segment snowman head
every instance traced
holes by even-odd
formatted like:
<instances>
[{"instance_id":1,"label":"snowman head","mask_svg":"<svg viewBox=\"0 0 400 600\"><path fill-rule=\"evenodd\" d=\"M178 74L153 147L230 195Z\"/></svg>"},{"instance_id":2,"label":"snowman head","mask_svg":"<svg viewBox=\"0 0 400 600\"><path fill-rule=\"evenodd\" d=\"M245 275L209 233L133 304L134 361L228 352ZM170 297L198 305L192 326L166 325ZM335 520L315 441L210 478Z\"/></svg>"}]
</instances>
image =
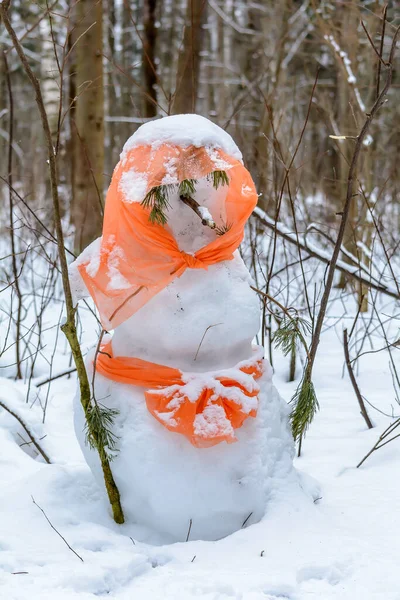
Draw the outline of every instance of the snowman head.
<instances>
[{"instance_id":1,"label":"snowman head","mask_svg":"<svg viewBox=\"0 0 400 600\"><path fill-rule=\"evenodd\" d=\"M141 126L125 145L120 158L125 167L121 177L119 188L127 202L139 202L153 209L150 214L150 220L168 226L177 241L179 248L187 252L194 252L212 241L228 227L225 204L229 183L228 171L232 166L221 159L218 149L241 161L241 153L229 135L217 125L198 115L189 114L172 116L149 122ZM133 153L137 154L141 147L146 154L145 172L137 172L137 163L129 161ZM162 219L155 208L157 195L164 194ZM182 202L182 192L188 194L192 202ZM214 230L208 225L201 224L210 220L216 225ZM155 185L149 189L149 179ZM219 173L225 177L216 178Z\"/></svg>"}]
</instances>

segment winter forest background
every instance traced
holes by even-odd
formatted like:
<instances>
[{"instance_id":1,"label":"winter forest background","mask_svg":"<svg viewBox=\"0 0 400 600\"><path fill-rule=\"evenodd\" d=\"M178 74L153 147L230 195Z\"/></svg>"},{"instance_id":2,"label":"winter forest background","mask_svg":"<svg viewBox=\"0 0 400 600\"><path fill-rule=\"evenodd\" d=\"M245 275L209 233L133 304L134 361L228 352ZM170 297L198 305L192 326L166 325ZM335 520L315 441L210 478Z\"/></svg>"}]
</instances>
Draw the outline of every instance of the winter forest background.
<instances>
[{"instance_id":1,"label":"winter forest background","mask_svg":"<svg viewBox=\"0 0 400 600\"><path fill-rule=\"evenodd\" d=\"M211 119L234 137L261 196L241 250L258 290L262 323L258 340L274 368L277 387L288 402L294 396L315 348L316 360L312 375L320 410L306 408L305 420L312 422L305 437L297 438L298 467L322 482L321 514L284 515L303 537L305 562L284 545L269 564L282 580L268 579L244 552L242 561L259 582L252 588L235 567L214 580L212 561L221 559L216 545L205 566L191 565L188 579L180 564L187 558L183 549L162 556L143 546L139 551L160 569L156 588L136 554L132 570L146 575L135 584L121 572L129 551L124 549L120 564L111 556L120 543L115 529L109 546L95 555L93 577L83 585L79 575L55 574L46 557L54 540L45 523L29 497L38 495L80 548L91 536L104 543L104 524L97 523L94 508L80 510L81 499L68 490L72 512L64 515L59 492L83 479L82 466L69 470L58 489L47 476L35 489L36 463L81 464L82 459L72 432L71 400L76 382L71 353L60 328L66 310L58 255L46 140L33 89L9 33L0 18L0 442L5 458L0 481L12 491L4 497L4 532L15 505L35 541L29 560L24 549L5 535L7 558L0 570L16 599L24 598L19 576L8 582L9 573L34 572L42 558L46 564L33 592L42 599L57 585L60 598L85 600L119 587L140 593L137 597L194 598L311 598L381 598L399 600L394 560L400 544L388 534L400 520L394 507L400 491L396 478L400 456L400 270L400 162L399 42L393 43L400 20L400 2L358 1L132 0L13 0L8 8L9 21L41 86L56 158L62 222L69 261L100 234L106 190L125 141L143 122L160 116L194 112ZM315 331L350 183L351 201L332 285L322 317L321 345L314 348ZM83 352L98 341L100 328L89 301L78 311L78 334ZM388 91L361 141L358 137L387 81ZM242 540L246 551L265 552L261 533ZM85 536L69 525L75 518L85 523ZM211 584L199 594L197 586L206 572ZM305 322L302 341L289 326ZM350 182L348 169L356 161L356 170ZM344 536L351 542L341 558ZM357 471L356 467L372 448L373 452ZM354 559L367 551L369 560ZM188 561L200 552L188 550ZM292 563L284 569L278 559ZM162 569L170 561L168 577ZM232 549L225 544L221 556ZM315 549L322 542L322 556Z\"/></svg>"}]
</instances>

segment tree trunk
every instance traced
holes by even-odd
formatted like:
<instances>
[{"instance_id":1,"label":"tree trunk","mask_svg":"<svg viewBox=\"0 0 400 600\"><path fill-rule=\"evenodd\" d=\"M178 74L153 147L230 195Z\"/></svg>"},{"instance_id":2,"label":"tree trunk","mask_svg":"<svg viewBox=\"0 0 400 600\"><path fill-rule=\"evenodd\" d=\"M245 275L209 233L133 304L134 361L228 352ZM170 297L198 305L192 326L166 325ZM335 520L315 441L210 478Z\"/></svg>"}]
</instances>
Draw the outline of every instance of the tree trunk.
<instances>
[{"instance_id":1,"label":"tree trunk","mask_svg":"<svg viewBox=\"0 0 400 600\"><path fill-rule=\"evenodd\" d=\"M144 0L144 6L143 25L144 29L143 46L143 57L142 61L143 67L143 74L145 94L144 97L144 116L148 118L156 116L157 112L157 102L156 85L157 81L155 61L155 54L157 35L157 30L155 25L156 13L156 0Z\"/></svg>"},{"instance_id":2,"label":"tree trunk","mask_svg":"<svg viewBox=\"0 0 400 600\"><path fill-rule=\"evenodd\" d=\"M354 135L357 129L353 114L357 114L358 110L352 99L350 87L346 70L342 67L339 74L338 89L339 94L338 103L339 108L338 115L338 123L340 134L345 135ZM340 48L345 47L346 42L353 36L354 44L351 48L352 52L347 57L351 60L352 68L356 69L355 59L357 54L358 39L354 36L357 29L357 17L356 6L351 2L342 6L341 36L339 39ZM339 192L338 196L339 200L339 206L338 210L341 211L347 188L347 179L348 167L353 151L354 143L348 139L340 143L339 174L339 180L338 184ZM346 249L357 257L356 233L358 208L357 205L357 197L354 202L352 202L343 242ZM342 274L339 282L338 287L343 289L346 285L348 278ZM356 293L361 301L361 288L357 288ZM343 259L348 262L344 255Z\"/></svg>"},{"instance_id":3,"label":"tree trunk","mask_svg":"<svg viewBox=\"0 0 400 600\"><path fill-rule=\"evenodd\" d=\"M73 188L74 203L72 213L72 220L75 227L75 251L79 252L101 234L103 207L104 135L104 101L102 48L103 44L103 32L102 21L103 15L102 0L82 0L77 5L77 23L76 34L78 41L76 47L76 98L75 121L72 125L76 131L77 140L74 148L75 158Z\"/></svg>"},{"instance_id":4,"label":"tree trunk","mask_svg":"<svg viewBox=\"0 0 400 600\"><path fill-rule=\"evenodd\" d=\"M175 90L171 110L171 114L177 114L195 112L198 89L198 84L200 65L200 53L202 46L202 26L204 22L206 14L206 0L188 0L187 5L187 20L184 32L183 42L181 46L179 56Z\"/></svg>"}]
</instances>

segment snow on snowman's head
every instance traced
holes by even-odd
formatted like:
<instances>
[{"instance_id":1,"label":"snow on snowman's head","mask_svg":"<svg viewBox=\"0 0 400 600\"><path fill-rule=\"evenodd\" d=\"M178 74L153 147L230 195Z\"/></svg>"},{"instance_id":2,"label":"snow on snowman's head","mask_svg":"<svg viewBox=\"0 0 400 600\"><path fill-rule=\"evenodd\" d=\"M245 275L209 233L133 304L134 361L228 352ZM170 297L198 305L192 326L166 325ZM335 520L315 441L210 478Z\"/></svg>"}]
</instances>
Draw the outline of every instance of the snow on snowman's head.
<instances>
[{"instance_id":1,"label":"snow on snowman's head","mask_svg":"<svg viewBox=\"0 0 400 600\"><path fill-rule=\"evenodd\" d=\"M165 143L174 144L183 147L187 147L192 145L196 147L210 147L219 148L234 158L242 162L242 154L230 135L217 125L206 118L195 114L182 114L178 115L169 116L147 122L140 126L136 132L128 139L123 148L121 159L133 148L140 145L151 145L156 146Z\"/></svg>"},{"instance_id":2,"label":"snow on snowman's head","mask_svg":"<svg viewBox=\"0 0 400 600\"><path fill-rule=\"evenodd\" d=\"M235 159L242 161L242 155L229 134L207 119L198 115L188 114L162 118L147 122L138 129L125 144L120 158L123 163L127 160L131 151L136 148L145 146L157 150L163 145L178 146L182 149L191 148L204 148L216 170L226 170L230 168L218 155L217 150L221 150ZM171 185L169 193L168 225L182 250L194 252L216 238L216 233L209 228L202 225L198 216L180 200L177 185L179 181L177 176L176 159L170 158L164 162L165 175L161 181L163 185ZM225 200L228 186L221 186L215 189L210 178L196 178L196 191L192 195L199 205L208 210L219 228L226 225ZM141 202L145 195L148 182L147 175L128 168L121 177L120 188L127 202Z\"/></svg>"}]
</instances>

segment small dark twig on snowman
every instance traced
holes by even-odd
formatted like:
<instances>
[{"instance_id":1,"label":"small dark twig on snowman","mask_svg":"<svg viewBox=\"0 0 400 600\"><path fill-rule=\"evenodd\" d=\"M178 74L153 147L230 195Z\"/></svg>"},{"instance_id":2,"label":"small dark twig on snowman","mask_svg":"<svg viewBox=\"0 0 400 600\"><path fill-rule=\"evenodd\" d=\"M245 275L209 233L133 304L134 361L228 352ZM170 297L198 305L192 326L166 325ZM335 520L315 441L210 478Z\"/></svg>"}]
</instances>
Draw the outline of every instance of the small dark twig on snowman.
<instances>
[{"instance_id":1,"label":"small dark twig on snowman","mask_svg":"<svg viewBox=\"0 0 400 600\"><path fill-rule=\"evenodd\" d=\"M180 199L183 203L189 207L198 215L201 220L202 224L211 228L212 229L216 229L217 226L211 215L206 207L201 206L195 199L190 196L180 195Z\"/></svg>"}]
</instances>

